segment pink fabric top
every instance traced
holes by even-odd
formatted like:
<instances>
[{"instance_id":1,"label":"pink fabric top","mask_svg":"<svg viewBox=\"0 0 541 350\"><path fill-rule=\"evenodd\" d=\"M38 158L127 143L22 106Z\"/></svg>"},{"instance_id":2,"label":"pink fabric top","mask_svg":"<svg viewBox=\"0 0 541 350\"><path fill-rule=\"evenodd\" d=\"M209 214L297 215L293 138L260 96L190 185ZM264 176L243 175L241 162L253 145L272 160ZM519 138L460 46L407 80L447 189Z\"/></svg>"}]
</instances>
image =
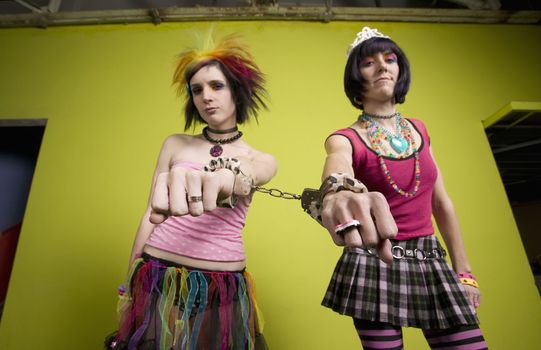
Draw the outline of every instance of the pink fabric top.
<instances>
[{"instance_id":1,"label":"pink fabric top","mask_svg":"<svg viewBox=\"0 0 541 350\"><path fill-rule=\"evenodd\" d=\"M333 135L343 135L350 141L353 151L353 166L355 177L365 184L369 191L381 192L387 200L398 228L397 240L406 240L417 237L432 235L434 231L432 223L432 195L437 175L437 169L429 151L430 140L425 127L421 121L413 119L408 119L421 136L423 141L419 147L420 165L420 184L418 192L412 197L406 197L401 195L394 190L386 178L381 168L376 154L362 139L354 129L348 128L336 131ZM384 159L391 176L399 187L407 192L411 191L415 185L414 172L415 157L412 155L401 160L385 157Z\"/></svg>"},{"instance_id":2,"label":"pink fabric top","mask_svg":"<svg viewBox=\"0 0 541 350\"><path fill-rule=\"evenodd\" d=\"M156 226L147 240L146 244L166 251L196 259L228 262L245 260L245 254L242 237L242 233L248 208L251 201L251 196L240 197L235 208L217 208L198 217L188 215L179 217L170 217L162 223ZM193 169L203 169L203 164L183 161L174 163L171 167L180 166Z\"/></svg>"}]
</instances>

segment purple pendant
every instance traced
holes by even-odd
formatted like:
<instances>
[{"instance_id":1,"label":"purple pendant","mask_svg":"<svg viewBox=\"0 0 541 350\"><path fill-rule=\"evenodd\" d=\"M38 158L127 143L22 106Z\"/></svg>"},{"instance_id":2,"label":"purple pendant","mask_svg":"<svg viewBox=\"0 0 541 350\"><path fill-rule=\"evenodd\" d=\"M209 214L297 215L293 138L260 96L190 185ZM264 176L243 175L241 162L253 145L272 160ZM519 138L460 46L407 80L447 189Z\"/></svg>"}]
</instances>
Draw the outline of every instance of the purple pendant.
<instances>
[{"instance_id":1,"label":"purple pendant","mask_svg":"<svg viewBox=\"0 0 541 350\"><path fill-rule=\"evenodd\" d=\"M223 148L219 145L214 145L210 150L210 155L214 157L218 157L222 154L223 150Z\"/></svg>"}]
</instances>

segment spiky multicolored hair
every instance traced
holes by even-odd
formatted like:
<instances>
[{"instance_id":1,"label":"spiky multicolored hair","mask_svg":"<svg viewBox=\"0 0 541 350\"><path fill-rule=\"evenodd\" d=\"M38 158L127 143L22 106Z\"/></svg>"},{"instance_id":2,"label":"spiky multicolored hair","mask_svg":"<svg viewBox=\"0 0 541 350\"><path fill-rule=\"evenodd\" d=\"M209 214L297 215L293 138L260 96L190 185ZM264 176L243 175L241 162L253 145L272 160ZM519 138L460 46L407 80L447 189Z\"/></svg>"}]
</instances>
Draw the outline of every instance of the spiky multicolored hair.
<instances>
[{"instance_id":1,"label":"spiky multicolored hair","mask_svg":"<svg viewBox=\"0 0 541 350\"><path fill-rule=\"evenodd\" d=\"M177 90L180 96L186 96L185 115L185 130L189 129L192 124L205 123L199 114L194 104L190 89L189 83L194 74L204 66L213 65L218 66L226 78L231 90L236 107L236 117L237 123L242 124L252 116L257 120L257 114L261 108L266 108L265 100L267 95L264 85L265 80L263 75L246 46L241 40L239 34L232 34L224 37L215 44L210 34L200 49L192 49L181 53L173 78L173 84L177 86Z\"/></svg>"}]
</instances>

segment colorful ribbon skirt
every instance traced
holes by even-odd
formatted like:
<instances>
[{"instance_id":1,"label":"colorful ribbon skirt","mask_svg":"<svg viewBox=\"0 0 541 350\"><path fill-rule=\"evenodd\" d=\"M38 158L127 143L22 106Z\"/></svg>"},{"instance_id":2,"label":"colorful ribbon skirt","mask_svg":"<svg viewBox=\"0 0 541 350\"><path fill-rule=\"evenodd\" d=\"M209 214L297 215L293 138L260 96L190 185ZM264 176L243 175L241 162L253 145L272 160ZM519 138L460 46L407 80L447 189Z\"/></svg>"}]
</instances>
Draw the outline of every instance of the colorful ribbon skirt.
<instances>
[{"instance_id":1,"label":"colorful ribbon skirt","mask_svg":"<svg viewBox=\"0 0 541 350\"><path fill-rule=\"evenodd\" d=\"M116 350L121 349L200 350L238 350L267 349L262 333L263 322L255 298L253 278L245 271L232 272L210 271L187 268L171 262L144 254L142 258L135 261L129 273L125 291L119 295L118 311L119 317L119 330L106 340L106 348Z\"/></svg>"}]
</instances>

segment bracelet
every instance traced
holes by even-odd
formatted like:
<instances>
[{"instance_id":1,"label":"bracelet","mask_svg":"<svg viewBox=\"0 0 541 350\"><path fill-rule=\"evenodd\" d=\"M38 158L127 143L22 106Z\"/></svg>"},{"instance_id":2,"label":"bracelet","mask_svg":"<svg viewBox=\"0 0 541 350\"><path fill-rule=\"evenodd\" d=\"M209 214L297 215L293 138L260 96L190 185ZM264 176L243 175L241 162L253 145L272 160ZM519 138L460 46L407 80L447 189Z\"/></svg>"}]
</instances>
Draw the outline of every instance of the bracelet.
<instances>
[{"instance_id":1,"label":"bracelet","mask_svg":"<svg viewBox=\"0 0 541 350\"><path fill-rule=\"evenodd\" d=\"M241 171L240 166L241 165L240 161L234 158L222 157L210 160L209 164L204 167L204 171L209 172L213 172L222 169L227 169L233 172L234 176L234 179L231 196L217 201L217 207L234 208L238 199L236 193L245 196L250 194L254 186L254 182L252 178Z\"/></svg>"},{"instance_id":2,"label":"bracelet","mask_svg":"<svg viewBox=\"0 0 541 350\"><path fill-rule=\"evenodd\" d=\"M460 282L464 285L468 285L477 288L479 288L477 281L473 279L469 278L459 278Z\"/></svg>"},{"instance_id":3,"label":"bracelet","mask_svg":"<svg viewBox=\"0 0 541 350\"><path fill-rule=\"evenodd\" d=\"M307 188L303 191L301 198L301 204L305 212L307 213L319 223L322 224L321 212L322 210L322 203L325 196L331 192L338 192L344 190L348 190L357 193L363 193L367 192L367 187L362 182L343 173L333 173L324 180L319 190Z\"/></svg>"},{"instance_id":4,"label":"bracelet","mask_svg":"<svg viewBox=\"0 0 541 350\"><path fill-rule=\"evenodd\" d=\"M213 172L222 169L227 169L232 171L236 175L241 173L240 166L241 165L240 161L234 158L220 157L216 159L212 159L209 164L204 167L204 171L209 172Z\"/></svg>"},{"instance_id":5,"label":"bracelet","mask_svg":"<svg viewBox=\"0 0 541 350\"><path fill-rule=\"evenodd\" d=\"M333 192L339 192L344 190L348 190L357 193L363 193L367 192L367 188L363 183L358 180L347 175L342 173L333 173L325 179L322 184L320 188L321 196L321 202L328 193Z\"/></svg>"},{"instance_id":6,"label":"bracelet","mask_svg":"<svg viewBox=\"0 0 541 350\"><path fill-rule=\"evenodd\" d=\"M457 273L458 277L460 278L464 278L471 279L477 281L477 280L473 274L469 273Z\"/></svg>"}]
</instances>

